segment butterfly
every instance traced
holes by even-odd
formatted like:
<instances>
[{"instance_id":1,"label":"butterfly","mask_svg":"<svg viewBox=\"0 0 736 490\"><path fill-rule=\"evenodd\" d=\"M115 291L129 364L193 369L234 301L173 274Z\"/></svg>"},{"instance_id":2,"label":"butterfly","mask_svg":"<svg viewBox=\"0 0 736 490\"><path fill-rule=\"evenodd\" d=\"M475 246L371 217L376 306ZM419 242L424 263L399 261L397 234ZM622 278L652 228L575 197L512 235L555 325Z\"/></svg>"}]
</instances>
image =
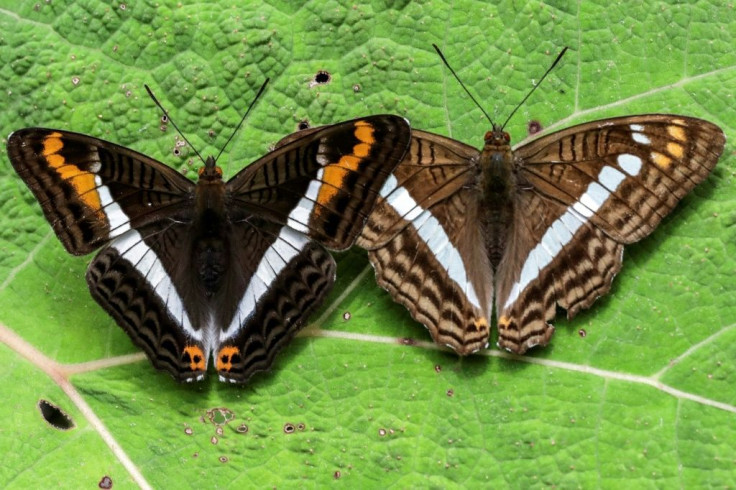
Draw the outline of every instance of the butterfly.
<instances>
[{"instance_id":1,"label":"butterfly","mask_svg":"<svg viewBox=\"0 0 736 490\"><path fill-rule=\"evenodd\" d=\"M264 155L225 182L213 156L205 160L196 183L162 163L137 152L91 136L55 129L27 128L10 134L7 146L12 165L40 203L43 213L69 254L84 255L101 248L88 267L86 278L92 297L107 311L158 369L166 371L179 381L198 381L205 377L211 353L221 381L244 383L253 373L269 369L278 351L286 345L328 293L335 280L335 261L326 249L344 250L355 241L393 168L401 161L411 141L408 122L397 115L375 115L327 126Z\"/></svg>"},{"instance_id":2,"label":"butterfly","mask_svg":"<svg viewBox=\"0 0 736 490\"><path fill-rule=\"evenodd\" d=\"M413 129L410 150L388 180L357 244L367 250L379 284L418 321L426 326L435 342L465 355L488 346L491 317L495 306L499 347L520 355L536 345L546 345L552 334L557 305L565 309L570 319L610 289L613 278L620 270L624 247L647 236L686 194L707 177L722 153L726 138L720 128L705 120L677 115L649 114L606 119L574 126L511 149L509 134L497 125L486 134L483 150L440 135Z\"/></svg>"},{"instance_id":3,"label":"butterfly","mask_svg":"<svg viewBox=\"0 0 736 490\"><path fill-rule=\"evenodd\" d=\"M547 344L554 330L551 323L560 305L570 319L610 289L613 278L620 270L624 246L645 238L690 190L707 178L723 151L726 138L719 127L703 119L671 114L649 114L620 117L585 123L552 133L512 149L509 134L486 114L493 128L486 133L482 150L446 137L413 129L410 149L381 190L381 196L356 244L368 250L378 283L419 322L425 325L436 343L448 346L463 355L488 347L491 319L495 309L499 347L520 355L535 346ZM471 98L475 100L435 45L440 57ZM565 47L540 81L547 75L567 51Z\"/></svg>"}]
</instances>

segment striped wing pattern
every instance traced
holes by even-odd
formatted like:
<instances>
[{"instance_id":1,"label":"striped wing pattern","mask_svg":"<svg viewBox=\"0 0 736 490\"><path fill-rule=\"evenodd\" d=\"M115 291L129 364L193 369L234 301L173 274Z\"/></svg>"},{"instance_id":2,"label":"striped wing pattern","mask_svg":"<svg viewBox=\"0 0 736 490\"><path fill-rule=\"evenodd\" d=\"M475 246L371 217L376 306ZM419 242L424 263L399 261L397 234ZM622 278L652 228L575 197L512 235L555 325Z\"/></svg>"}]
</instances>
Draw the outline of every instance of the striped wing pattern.
<instances>
[{"instance_id":1,"label":"striped wing pattern","mask_svg":"<svg viewBox=\"0 0 736 490\"><path fill-rule=\"evenodd\" d=\"M35 195L59 239L70 253L82 255L103 247L88 268L87 281L92 295L147 355L154 366L181 381L203 380L211 359L222 382L245 383L255 372L268 370L279 350L286 346L333 286L336 266L326 247L343 250L354 242L379 195L382 186L402 157L411 140L408 122L394 115L372 116L325 127L264 156L224 184L213 159L208 159L196 184L165 165L126 148L88 136L64 131L34 128L17 131L8 138L8 155L15 169Z\"/></svg>"},{"instance_id":2,"label":"striped wing pattern","mask_svg":"<svg viewBox=\"0 0 736 490\"><path fill-rule=\"evenodd\" d=\"M723 151L725 140L722 130L710 122L685 116L652 114L595 121L544 136L512 151L501 133L489 132L482 152L451 139L414 130L409 152L382 190L381 198L357 244L367 249L380 285L409 310L413 317L427 326L434 340L466 355L488 344L488 323L495 306L499 347L520 354L534 346L547 344L553 332L552 322L560 305L570 318L609 290L614 276L621 268L623 246L646 237L688 192L707 177ZM413 172L413 181L401 176Z\"/></svg>"}]
</instances>

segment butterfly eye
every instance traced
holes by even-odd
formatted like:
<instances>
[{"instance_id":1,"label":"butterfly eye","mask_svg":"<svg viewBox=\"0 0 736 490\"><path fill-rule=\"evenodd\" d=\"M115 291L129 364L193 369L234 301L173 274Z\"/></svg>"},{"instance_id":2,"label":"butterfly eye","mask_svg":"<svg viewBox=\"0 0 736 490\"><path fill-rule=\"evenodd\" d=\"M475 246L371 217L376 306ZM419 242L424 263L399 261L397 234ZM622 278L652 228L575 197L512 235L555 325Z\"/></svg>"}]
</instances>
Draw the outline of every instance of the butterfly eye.
<instances>
[{"instance_id":1,"label":"butterfly eye","mask_svg":"<svg viewBox=\"0 0 736 490\"><path fill-rule=\"evenodd\" d=\"M511 139L510 136L508 132L503 132L503 137L505 142L508 143L509 143Z\"/></svg>"}]
</instances>

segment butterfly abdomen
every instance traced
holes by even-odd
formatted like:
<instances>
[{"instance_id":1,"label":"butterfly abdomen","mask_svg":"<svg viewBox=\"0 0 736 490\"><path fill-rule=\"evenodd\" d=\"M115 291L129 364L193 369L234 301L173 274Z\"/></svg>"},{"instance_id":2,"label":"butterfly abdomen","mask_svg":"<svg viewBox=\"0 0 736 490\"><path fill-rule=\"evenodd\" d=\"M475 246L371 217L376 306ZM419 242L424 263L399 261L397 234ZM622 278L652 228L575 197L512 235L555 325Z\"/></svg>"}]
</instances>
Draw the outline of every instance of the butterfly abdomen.
<instances>
[{"instance_id":1,"label":"butterfly abdomen","mask_svg":"<svg viewBox=\"0 0 736 490\"><path fill-rule=\"evenodd\" d=\"M225 189L224 184L221 180L209 181L200 180L195 192L196 196L197 218L192 224L191 241L191 259L192 269L196 274L195 281L207 297L211 297L220 290L225 274L229 268L230 246L228 239L230 235L230 223L225 210Z\"/></svg>"},{"instance_id":2,"label":"butterfly abdomen","mask_svg":"<svg viewBox=\"0 0 736 490\"><path fill-rule=\"evenodd\" d=\"M494 270L497 268L506 247L506 239L514 211L514 204L513 194L515 187L512 178L512 155L508 146L486 145L480 157L482 202L482 206L487 211L481 214L482 223L486 245L491 265Z\"/></svg>"}]
</instances>

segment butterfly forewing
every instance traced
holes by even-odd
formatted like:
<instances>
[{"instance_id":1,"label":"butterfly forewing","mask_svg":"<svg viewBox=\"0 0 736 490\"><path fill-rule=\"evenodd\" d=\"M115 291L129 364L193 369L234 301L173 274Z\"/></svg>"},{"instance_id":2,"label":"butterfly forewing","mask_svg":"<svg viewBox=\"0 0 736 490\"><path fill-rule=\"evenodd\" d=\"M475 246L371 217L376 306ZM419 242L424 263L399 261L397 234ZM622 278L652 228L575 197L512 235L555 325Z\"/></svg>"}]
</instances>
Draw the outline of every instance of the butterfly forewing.
<instances>
[{"instance_id":1,"label":"butterfly forewing","mask_svg":"<svg viewBox=\"0 0 736 490\"><path fill-rule=\"evenodd\" d=\"M17 173L22 177L41 205L46 217L66 249L72 254L79 255L90 253L114 237L122 234L132 226L138 226L156 220L164 210L185 210L195 184L168 167L146 156L115 144L73 132L36 128L29 128L12 133L8 140L8 155Z\"/></svg>"},{"instance_id":2,"label":"butterfly forewing","mask_svg":"<svg viewBox=\"0 0 736 490\"><path fill-rule=\"evenodd\" d=\"M674 115L641 115L591 122L545 136L511 151L500 130L481 153L451 139L414 130L411 149L382 190L382 199L369 219L359 244L368 250L379 282L420 321L428 327L434 339L465 354L484 346L488 340L470 327L491 314L493 298L476 308L473 299L494 297L499 334L499 346L518 354L549 341L557 306L565 308L570 318L609 290L613 277L620 270L623 246L647 236L681 199L711 172L724 148L725 138L719 127L699 119ZM436 221L435 234L417 232L428 223L427 212ZM463 305L449 314L426 305ZM432 287L424 291L416 287L416 278L427 278ZM478 234L452 232L460 227L474 228ZM411 270L411 282L401 275ZM423 166L438 170L415 170ZM460 209L454 203L466 203Z\"/></svg>"},{"instance_id":3,"label":"butterfly forewing","mask_svg":"<svg viewBox=\"0 0 736 490\"><path fill-rule=\"evenodd\" d=\"M618 118L584 124L539 139L516 150L515 155L522 173L520 180L529 184L537 191L568 205L577 204L591 211L590 220L619 242L628 243L637 241L650 233L684 196L705 179L715 165L723 149L725 138L721 129L709 122L700 119L666 115L644 115ZM608 193L606 201L598 208L596 193L600 189Z\"/></svg>"},{"instance_id":4,"label":"butterfly forewing","mask_svg":"<svg viewBox=\"0 0 736 490\"><path fill-rule=\"evenodd\" d=\"M355 241L378 197L382 185L406 152L410 139L410 130L406 121L396 116L378 115L320 128L310 129L298 138L287 137L287 142L279 145L277 149L241 172L228 182L228 191L237 205L265 216L275 222L284 224L311 237L331 249L340 250L347 248Z\"/></svg>"}]
</instances>

